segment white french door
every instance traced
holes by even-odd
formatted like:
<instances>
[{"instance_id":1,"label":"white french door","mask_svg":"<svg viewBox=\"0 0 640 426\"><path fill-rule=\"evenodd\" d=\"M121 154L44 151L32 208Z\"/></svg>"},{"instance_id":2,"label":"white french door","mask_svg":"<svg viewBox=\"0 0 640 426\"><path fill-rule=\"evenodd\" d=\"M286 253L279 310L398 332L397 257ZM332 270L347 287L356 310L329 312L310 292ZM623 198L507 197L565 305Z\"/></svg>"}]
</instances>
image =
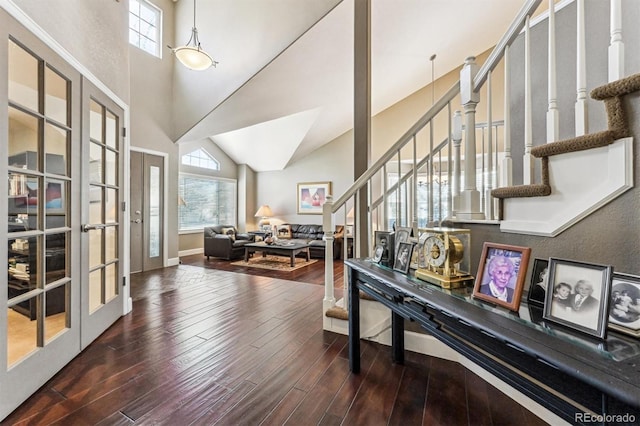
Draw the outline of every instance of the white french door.
<instances>
[{"instance_id":1,"label":"white french door","mask_svg":"<svg viewBox=\"0 0 640 426\"><path fill-rule=\"evenodd\" d=\"M82 280L83 284L81 296L82 329L81 340L83 349L123 314L123 264L122 260L123 222L122 158L123 110L88 81L83 79L83 110L82 200Z\"/></svg>"},{"instance_id":2,"label":"white french door","mask_svg":"<svg viewBox=\"0 0 640 426\"><path fill-rule=\"evenodd\" d=\"M0 8L0 98L4 104L0 109L0 172L9 179L0 189L0 217L7 218L0 235L4 235L0 250L0 257L7 261L8 274L1 274L0 283L4 289L0 294L0 339L4 343L0 352L0 420L7 415L80 352L80 296L81 292L80 255L80 232L78 224L80 210L81 132L80 74Z\"/></svg>"}]
</instances>

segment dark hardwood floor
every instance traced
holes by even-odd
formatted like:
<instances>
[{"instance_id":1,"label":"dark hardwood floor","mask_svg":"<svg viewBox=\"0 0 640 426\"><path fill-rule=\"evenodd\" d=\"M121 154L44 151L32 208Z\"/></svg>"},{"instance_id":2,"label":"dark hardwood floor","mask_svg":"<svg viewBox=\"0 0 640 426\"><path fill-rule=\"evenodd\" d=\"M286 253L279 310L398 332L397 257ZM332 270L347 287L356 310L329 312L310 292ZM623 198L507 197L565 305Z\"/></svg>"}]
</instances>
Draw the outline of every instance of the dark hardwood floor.
<instances>
[{"instance_id":1,"label":"dark hardwood floor","mask_svg":"<svg viewBox=\"0 0 640 426\"><path fill-rule=\"evenodd\" d=\"M183 425L452 425L537 425L545 423L476 375L454 362L407 352L405 366L391 363L390 348L366 341L362 345L362 374L354 375L349 372L347 337L322 330L322 307L324 263L320 262L295 272L274 274L270 271L235 270L223 261L206 261L201 255L184 258L181 266L132 275L133 312L118 321L2 423L6 424L113 425L146 424ZM335 269L342 273L342 263Z\"/></svg>"}]
</instances>

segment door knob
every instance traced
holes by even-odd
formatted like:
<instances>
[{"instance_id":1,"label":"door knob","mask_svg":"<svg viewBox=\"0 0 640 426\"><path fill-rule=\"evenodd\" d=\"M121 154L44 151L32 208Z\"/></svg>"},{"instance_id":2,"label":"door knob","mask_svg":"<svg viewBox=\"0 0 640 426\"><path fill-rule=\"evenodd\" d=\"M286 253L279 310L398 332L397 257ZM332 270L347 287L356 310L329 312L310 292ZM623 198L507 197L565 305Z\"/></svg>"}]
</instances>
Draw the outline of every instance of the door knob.
<instances>
[{"instance_id":1,"label":"door knob","mask_svg":"<svg viewBox=\"0 0 640 426\"><path fill-rule=\"evenodd\" d=\"M139 219L137 219L130 221L133 223L137 223L135 224L140 223L141 223L141 219L137 218Z\"/></svg>"}]
</instances>

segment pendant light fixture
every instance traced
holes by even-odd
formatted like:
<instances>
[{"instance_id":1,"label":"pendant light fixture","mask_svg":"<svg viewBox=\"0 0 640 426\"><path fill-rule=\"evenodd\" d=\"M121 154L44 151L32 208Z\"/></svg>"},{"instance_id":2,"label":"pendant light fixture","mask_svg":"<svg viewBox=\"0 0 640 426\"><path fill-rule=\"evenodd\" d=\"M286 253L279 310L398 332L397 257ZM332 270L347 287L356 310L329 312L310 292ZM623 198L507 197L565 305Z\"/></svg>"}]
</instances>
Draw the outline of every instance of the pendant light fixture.
<instances>
[{"instance_id":1,"label":"pendant light fixture","mask_svg":"<svg viewBox=\"0 0 640 426\"><path fill-rule=\"evenodd\" d=\"M212 66L216 66L218 62L213 60L213 58L202 49L198 37L198 32L196 26L196 0L194 0L194 18L191 36L185 46L181 46L176 48L172 48L172 50L178 60L186 67L193 70L205 70Z\"/></svg>"}]
</instances>

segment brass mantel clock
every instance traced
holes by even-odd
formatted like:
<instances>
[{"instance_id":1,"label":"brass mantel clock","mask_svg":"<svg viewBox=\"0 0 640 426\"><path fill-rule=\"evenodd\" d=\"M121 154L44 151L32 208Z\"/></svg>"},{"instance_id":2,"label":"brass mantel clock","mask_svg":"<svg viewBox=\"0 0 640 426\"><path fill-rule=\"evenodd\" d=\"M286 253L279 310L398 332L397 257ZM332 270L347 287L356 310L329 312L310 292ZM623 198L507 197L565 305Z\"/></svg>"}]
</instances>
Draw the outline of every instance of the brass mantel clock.
<instances>
[{"instance_id":1,"label":"brass mantel clock","mask_svg":"<svg viewBox=\"0 0 640 426\"><path fill-rule=\"evenodd\" d=\"M416 277L420 279L440 286L444 288L455 288L464 286L469 283L473 283L474 278L470 274L470 262L469 258L470 242L470 230L466 229L446 228L426 228L420 230L422 234L421 239L423 243L421 247L422 253L419 253L419 266L416 272Z\"/></svg>"}]
</instances>

